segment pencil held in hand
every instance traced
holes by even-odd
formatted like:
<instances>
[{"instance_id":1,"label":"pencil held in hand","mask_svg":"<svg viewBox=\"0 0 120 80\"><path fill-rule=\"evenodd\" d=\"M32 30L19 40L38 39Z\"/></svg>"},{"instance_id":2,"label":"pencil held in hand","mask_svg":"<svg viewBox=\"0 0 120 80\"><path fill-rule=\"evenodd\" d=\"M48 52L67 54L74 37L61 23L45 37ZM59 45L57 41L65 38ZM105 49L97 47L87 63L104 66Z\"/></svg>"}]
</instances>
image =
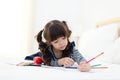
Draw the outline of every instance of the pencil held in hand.
<instances>
[{"instance_id":1,"label":"pencil held in hand","mask_svg":"<svg viewBox=\"0 0 120 80\"><path fill-rule=\"evenodd\" d=\"M99 54L86 62L87 63L88 63L95 59L104 53L105 52L103 52Z\"/></svg>"}]
</instances>

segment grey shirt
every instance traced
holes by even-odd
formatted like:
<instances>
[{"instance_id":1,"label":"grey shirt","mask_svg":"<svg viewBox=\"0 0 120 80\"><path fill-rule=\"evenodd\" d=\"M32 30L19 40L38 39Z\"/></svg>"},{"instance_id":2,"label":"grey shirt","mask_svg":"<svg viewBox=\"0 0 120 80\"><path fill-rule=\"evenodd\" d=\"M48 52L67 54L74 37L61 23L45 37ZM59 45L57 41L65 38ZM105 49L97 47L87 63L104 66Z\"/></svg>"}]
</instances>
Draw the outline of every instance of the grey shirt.
<instances>
[{"instance_id":1,"label":"grey shirt","mask_svg":"<svg viewBox=\"0 0 120 80\"><path fill-rule=\"evenodd\" d=\"M81 61L86 61L86 60L78 50L78 49L75 48L75 46L73 46L73 51L72 55L71 53L69 57L73 59L73 60L79 64ZM49 50L52 54L54 58L55 59L51 59L51 66L60 66L58 63L58 57L57 59L51 49L50 47ZM63 52L63 54L64 54L64 53ZM60 58L59 57L59 59L60 59Z\"/></svg>"}]
</instances>

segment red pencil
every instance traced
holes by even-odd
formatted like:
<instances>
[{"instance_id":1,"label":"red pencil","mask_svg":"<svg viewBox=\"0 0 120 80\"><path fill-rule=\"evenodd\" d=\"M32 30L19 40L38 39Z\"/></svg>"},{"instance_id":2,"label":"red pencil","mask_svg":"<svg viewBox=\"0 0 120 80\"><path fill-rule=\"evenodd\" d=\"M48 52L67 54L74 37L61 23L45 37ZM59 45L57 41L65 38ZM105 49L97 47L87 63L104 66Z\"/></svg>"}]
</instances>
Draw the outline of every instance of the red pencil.
<instances>
[{"instance_id":1,"label":"red pencil","mask_svg":"<svg viewBox=\"0 0 120 80\"><path fill-rule=\"evenodd\" d=\"M103 52L99 54L86 62L87 63L88 63L95 59L104 53L105 52Z\"/></svg>"}]
</instances>

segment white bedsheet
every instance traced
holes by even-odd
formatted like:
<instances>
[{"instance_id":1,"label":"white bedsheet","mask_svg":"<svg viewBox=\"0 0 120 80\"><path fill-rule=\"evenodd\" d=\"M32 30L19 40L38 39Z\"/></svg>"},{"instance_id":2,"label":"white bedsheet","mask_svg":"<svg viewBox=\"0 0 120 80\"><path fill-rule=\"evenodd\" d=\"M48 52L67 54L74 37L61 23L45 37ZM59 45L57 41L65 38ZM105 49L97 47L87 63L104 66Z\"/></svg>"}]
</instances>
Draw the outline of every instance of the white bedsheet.
<instances>
[{"instance_id":1,"label":"white bedsheet","mask_svg":"<svg viewBox=\"0 0 120 80\"><path fill-rule=\"evenodd\" d=\"M43 67L27 66L19 66L13 65L3 62L1 62L0 65L0 79L5 80L42 80L40 79L45 80L120 80L120 65L112 64L104 64L109 67L107 68L109 69L93 69L89 72L81 72L76 69L68 69L60 67Z\"/></svg>"}]
</instances>

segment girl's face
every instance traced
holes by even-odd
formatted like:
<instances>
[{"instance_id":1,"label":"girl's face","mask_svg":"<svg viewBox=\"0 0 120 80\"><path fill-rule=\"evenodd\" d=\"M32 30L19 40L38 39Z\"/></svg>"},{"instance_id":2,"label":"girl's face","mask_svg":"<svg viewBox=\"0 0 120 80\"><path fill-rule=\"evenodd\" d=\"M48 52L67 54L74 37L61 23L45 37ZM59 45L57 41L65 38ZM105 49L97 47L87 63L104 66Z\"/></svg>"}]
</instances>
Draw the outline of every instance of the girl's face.
<instances>
[{"instance_id":1,"label":"girl's face","mask_svg":"<svg viewBox=\"0 0 120 80\"><path fill-rule=\"evenodd\" d=\"M60 37L55 40L51 42L51 46L52 45L54 49L59 50L64 50L66 47L68 43L68 41L67 37Z\"/></svg>"}]
</instances>

